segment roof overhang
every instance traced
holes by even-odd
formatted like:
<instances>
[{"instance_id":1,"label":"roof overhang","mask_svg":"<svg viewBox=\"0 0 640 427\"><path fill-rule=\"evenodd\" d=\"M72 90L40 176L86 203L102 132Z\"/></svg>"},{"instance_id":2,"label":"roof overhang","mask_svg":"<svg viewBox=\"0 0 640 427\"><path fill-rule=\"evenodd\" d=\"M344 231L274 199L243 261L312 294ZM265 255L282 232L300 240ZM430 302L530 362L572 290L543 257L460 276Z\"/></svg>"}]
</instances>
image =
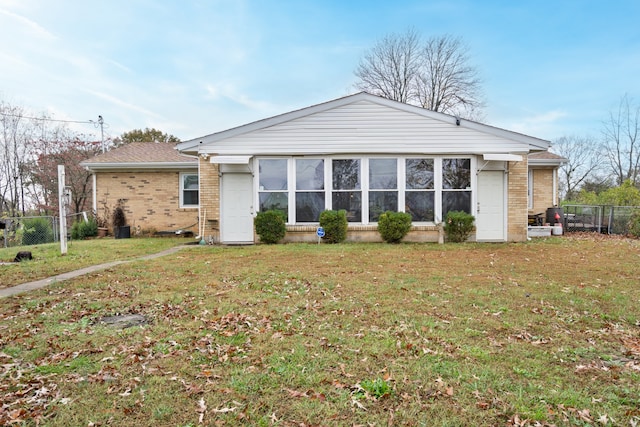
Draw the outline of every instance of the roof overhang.
<instances>
[{"instance_id":1,"label":"roof overhang","mask_svg":"<svg viewBox=\"0 0 640 427\"><path fill-rule=\"evenodd\" d=\"M514 154L506 153L486 153L482 155L484 160L489 161L516 161L518 162L523 160L523 156Z\"/></svg>"},{"instance_id":2,"label":"roof overhang","mask_svg":"<svg viewBox=\"0 0 640 427\"><path fill-rule=\"evenodd\" d=\"M91 171L122 170L153 170L151 171L169 170L197 169L198 165L197 162L192 161L188 162L131 162L127 163L119 162L105 162L85 163L81 163L82 166Z\"/></svg>"},{"instance_id":3,"label":"roof overhang","mask_svg":"<svg viewBox=\"0 0 640 427\"><path fill-rule=\"evenodd\" d=\"M250 159L254 156L250 155L238 155L234 156L230 155L223 156L214 156L210 157L210 163L215 164L245 164L243 165L249 164Z\"/></svg>"}]
</instances>

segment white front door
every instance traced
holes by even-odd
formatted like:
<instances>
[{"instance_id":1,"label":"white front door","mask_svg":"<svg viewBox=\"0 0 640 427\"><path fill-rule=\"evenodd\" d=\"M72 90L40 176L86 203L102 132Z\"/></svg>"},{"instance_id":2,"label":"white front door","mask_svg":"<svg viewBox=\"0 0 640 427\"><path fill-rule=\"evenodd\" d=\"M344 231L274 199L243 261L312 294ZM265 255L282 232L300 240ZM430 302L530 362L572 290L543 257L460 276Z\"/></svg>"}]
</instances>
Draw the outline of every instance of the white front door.
<instances>
[{"instance_id":1,"label":"white front door","mask_svg":"<svg viewBox=\"0 0 640 427\"><path fill-rule=\"evenodd\" d=\"M476 241L505 241L506 227L505 204L505 195L504 191L505 183L505 176L503 171L481 171L478 175L477 209L476 222Z\"/></svg>"},{"instance_id":2,"label":"white front door","mask_svg":"<svg viewBox=\"0 0 640 427\"><path fill-rule=\"evenodd\" d=\"M253 222L253 199L252 194L253 182L251 173L224 173L221 178L221 239L222 243L254 243Z\"/></svg>"}]
</instances>

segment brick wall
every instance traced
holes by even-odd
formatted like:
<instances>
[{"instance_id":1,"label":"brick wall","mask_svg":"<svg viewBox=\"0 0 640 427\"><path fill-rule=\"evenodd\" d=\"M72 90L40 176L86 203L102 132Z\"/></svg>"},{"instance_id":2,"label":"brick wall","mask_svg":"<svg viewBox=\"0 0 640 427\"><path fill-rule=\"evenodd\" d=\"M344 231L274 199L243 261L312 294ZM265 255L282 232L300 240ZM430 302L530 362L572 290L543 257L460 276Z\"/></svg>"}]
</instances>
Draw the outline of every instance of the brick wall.
<instances>
[{"instance_id":1,"label":"brick wall","mask_svg":"<svg viewBox=\"0 0 640 427\"><path fill-rule=\"evenodd\" d=\"M527 237L528 205L528 163L525 155L524 160L520 162L509 162L508 171L508 222L507 237L508 241L526 241Z\"/></svg>"},{"instance_id":2,"label":"brick wall","mask_svg":"<svg viewBox=\"0 0 640 427\"><path fill-rule=\"evenodd\" d=\"M96 172L97 190L96 194L98 215L103 216L108 213L108 221L111 222L111 212L120 200L124 210L133 235L138 231L154 229L158 231L175 231L179 229L190 230L197 234L198 228L198 208L179 208L180 171L163 171L161 172Z\"/></svg>"},{"instance_id":3,"label":"brick wall","mask_svg":"<svg viewBox=\"0 0 640 427\"><path fill-rule=\"evenodd\" d=\"M211 237L215 243L220 241L220 231L219 227L220 221L220 188L219 165L215 164L211 164L209 160L200 158L200 204L204 221L204 233L203 238L207 239Z\"/></svg>"},{"instance_id":4,"label":"brick wall","mask_svg":"<svg viewBox=\"0 0 640 427\"><path fill-rule=\"evenodd\" d=\"M533 206L529 213L534 214L545 213L547 208L553 207L557 202L554 197L554 175L557 174L557 169L553 168L532 169L533 177Z\"/></svg>"}]
</instances>

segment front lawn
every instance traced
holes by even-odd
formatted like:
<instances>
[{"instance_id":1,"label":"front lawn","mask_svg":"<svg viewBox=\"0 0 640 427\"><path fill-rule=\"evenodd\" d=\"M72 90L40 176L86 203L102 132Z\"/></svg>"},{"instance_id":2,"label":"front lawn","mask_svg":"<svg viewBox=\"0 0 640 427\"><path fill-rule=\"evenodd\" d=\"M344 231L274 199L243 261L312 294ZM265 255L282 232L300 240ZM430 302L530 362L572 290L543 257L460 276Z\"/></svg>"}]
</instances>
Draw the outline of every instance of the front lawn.
<instances>
[{"instance_id":1,"label":"front lawn","mask_svg":"<svg viewBox=\"0 0 640 427\"><path fill-rule=\"evenodd\" d=\"M640 242L636 240L565 236L517 244L322 244L259 245L248 247L193 246L167 257L123 265L0 301L0 424L63 426L120 426L277 425L281 426L368 425L437 426L640 425ZM142 314L149 324L121 329L102 323L101 318L121 314Z\"/></svg>"}]
</instances>

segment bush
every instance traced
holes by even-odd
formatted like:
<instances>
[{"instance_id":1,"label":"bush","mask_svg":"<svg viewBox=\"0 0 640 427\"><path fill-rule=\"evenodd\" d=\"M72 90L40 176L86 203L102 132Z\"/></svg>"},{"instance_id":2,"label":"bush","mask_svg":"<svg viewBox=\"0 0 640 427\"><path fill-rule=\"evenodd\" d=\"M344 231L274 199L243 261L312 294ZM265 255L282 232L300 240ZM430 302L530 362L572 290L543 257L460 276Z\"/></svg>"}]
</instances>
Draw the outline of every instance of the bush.
<instances>
[{"instance_id":1,"label":"bush","mask_svg":"<svg viewBox=\"0 0 640 427\"><path fill-rule=\"evenodd\" d=\"M122 227L126 225L126 216L124 211L122 207L118 206L114 208L112 216L112 224L114 228L121 227Z\"/></svg>"},{"instance_id":2,"label":"bush","mask_svg":"<svg viewBox=\"0 0 640 427\"><path fill-rule=\"evenodd\" d=\"M463 211L449 211L446 216L444 225L444 229L447 241L456 242L465 242L474 229L474 216Z\"/></svg>"},{"instance_id":3,"label":"bush","mask_svg":"<svg viewBox=\"0 0 640 427\"><path fill-rule=\"evenodd\" d=\"M49 243L54 241L53 230L50 221L45 218L31 218L23 220L23 226L22 245L32 245L44 243Z\"/></svg>"},{"instance_id":4,"label":"bush","mask_svg":"<svg viewBox=\"0 0 640 427\"><path fill-rule=\"evenodd\" d=\"M71 228L71 238L74 240L81 240L90 237L95 237L98 232L98 226L96 220L93 218L91 218L87 221L78 221L74 222Z\"/></svg>"},{"instance_id":5,"label":"bush","mask_svg":"<svg viewBox=\"0 0 640 427\"><path fill-rule=\"evenodd\" d=\"M632 214L629 220L629 234L637 238L640 238L640 211L636 211L636 212Z\"/></svg>"},{"instance_id":6,"label":"bush","mask_svg":"<svg viewBox=\"0 0 640 427\"><path fill-rule=\"evenodd\" d=\"M346 240L348 221L347 223L346 210L341 210L337 211L333 210L326 210L321 213L319 219L320 226L324 228L325 233L323 240L329 243L340 243Z\"/></svg>"},{"instance_id":7,"label":"bush","mask_svg":"<svg viewBox=\"0 0 640 427\"><path fill-rule=\"evenodd\" d=\"M388 243L399 243L407 234L411 228L412 219L410 213L387 211L379 216L377 229L384 241Z\"/></svg>"},{"instance_id":8,"label":"bush","mask_svg":"<svg viewBox=\"0 0 640 427\"><path fill-rule=\"evenodd\" d=\"M274 244L281 240L285 236L286 230L285 216L283 212L279 210L267 210L269 211L258 212L254 220L254 224L256 232L262 242L269 244Z\"/></svg>"}]
</instances>

